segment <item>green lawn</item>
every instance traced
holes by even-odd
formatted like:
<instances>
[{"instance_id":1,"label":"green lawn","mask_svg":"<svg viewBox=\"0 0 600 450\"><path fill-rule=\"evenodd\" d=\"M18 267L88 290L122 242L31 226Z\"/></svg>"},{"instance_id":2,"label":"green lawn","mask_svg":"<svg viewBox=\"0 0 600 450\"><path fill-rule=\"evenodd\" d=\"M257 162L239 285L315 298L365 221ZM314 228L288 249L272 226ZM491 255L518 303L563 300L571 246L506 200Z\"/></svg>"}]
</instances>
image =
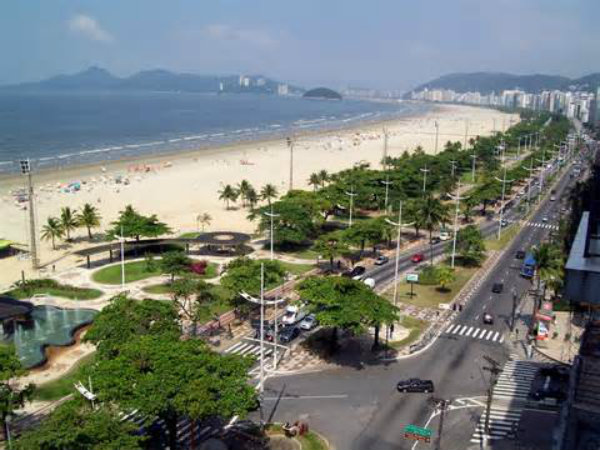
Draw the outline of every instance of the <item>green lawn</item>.
<instances>
[{"instance_id":1,"label":"green lawn","mask_svg":"<svg viewBox=\"0 0 600 450\"><path fill-rule=\"evenodd\" d=\"M26 288L16 288L6 292L3 294L19 299L27 299L36 294L47 294L51 296L61 297L79 301L91 300L99 298L103 293L102 291L95 289L82 288L73 286L60 284L52 280L30 280L31 286Z\"/></svg>"},{"instance_id":2,"label":"green lawn","mask_svg":"<svg viewBox=\"0 0 600 450\"><path fill-rule=\"evenodd\" d=\"M82 370L87 366L93 363L95 355L91 354L80 360L63 376L53 381L37 385L34 391L33 397L35 400L50 401L54 401L72 393L75 391L73 384L78 381L81 381L87 384L87 379L82 378Z\"/></svg>"},{"instance_id":3,"label":"green lawn","mask_svg":"<svg viewBox=\"0 0 600 450\"><path fill-rule=\"evenodd\" d=\"M128 283L145 279L161 275L161 271L156 261L156 269L151 271L147 270L147 265L146 260L130 262L125 264L125 282ZM118 264L100 269L93 273L92 279L98 283L116 285L121 283L121 265ZM193 275L200 279L207 279L217 277L217 264L213 263L209 263L207 267L205 275Z\"/></svg>"},{"instance_id":4,"label":"green lawn","mask_svg":"<svg viewBox=\"0 0 600 450\"><path fill-rule=\"evenodd\" d=\"M186 239L193 239L198 237L201 233L199 232L188 232L180 235L179 238Z\"/></svg>"},{"instance_id":5,"label":"green lawn","mask_svg":"<svg viewBox=\"0 0 600 450\"><path fill-rule=\"evenodd\" d=\"M287 272L297 276L301 275L311 270L315 267L313 264L300 264L287 262L283 261L279 261ZM266 259L263 261L267 261Z\"/></svg>"},{"instance_id":6,"label":"green lawn","mask_svg":"<svg viewBox=\"0 0 600 450\"><path fill-rule=\"evenodd\" d=\"M302 436L296 436L295 438L301 445L302 450L328 450L330 447L326 443L316 432L309 431ZM283 427L279 424L268 424L266 430L267 434L273 434L275 435L284 434Z\"/></svg>"},{"instance_id":7,"label":"green lawn","mask_svg":"<svg viewBox=\"0 0 600 450\"><path fill-rule=\"evenodd\" d=\"M399 341L393 342L391 344L393 348L399 349L404 347L410 345L415 342L424 331L428 324L428 322L408 316L403 316L401 325L409 330L409 335L405 338Z\"/></svg>"},{"instance_id":8,"label":"green lawn","mask_svg":"<svg viewBox=\"0 0 600 450\"><path fill-rule=\"evenodd\" d=\"M312 246L311 246L295 251L291 251L287 252L281 251L281 253L300 259L312 260L315 261L319 255L319 253L313 250Z\"/></svg>"},{"instance_id":9,"label":"green lawn","mask_svg":"<svg viewBox=\"0 0 600 450\"><path fill-rule=\"evenodd\" d=\"M485 240L485 245L486 249L498 251L506 248L513 238L517 235L520 230L519 224L514 223L502 229L501 238L497 240L497 233L492 237Z\"/></svg>"},{"instance_id":10,"label":"green lawn","mask_svg":"<svg viewBox=\"0 0 600 450\"><path fill-rule=\"evenodd\" d=\"M416 295L410 298L410 284L403 280L398 284L398 301L423 307L437 308L440 303L448 303L452 301L454 297L460 290L477 271L477 268L455 267L456 280L448 286L448 290L444 291L439 291L438 286L430 285L423 285L416 283L414 285L414 292ZM384 292L384 296L393 302L393 287Z\"/></svg>"}]
</instances>

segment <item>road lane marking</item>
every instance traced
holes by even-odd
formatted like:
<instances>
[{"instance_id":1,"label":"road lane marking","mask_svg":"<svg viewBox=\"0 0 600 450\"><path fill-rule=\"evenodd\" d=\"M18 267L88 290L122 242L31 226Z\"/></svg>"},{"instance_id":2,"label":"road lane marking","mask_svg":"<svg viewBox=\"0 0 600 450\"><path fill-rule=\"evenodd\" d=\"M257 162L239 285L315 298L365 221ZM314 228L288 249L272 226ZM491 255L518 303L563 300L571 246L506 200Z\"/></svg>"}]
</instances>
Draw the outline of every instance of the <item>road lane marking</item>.
<instances>
[{"instance_id":1,"label":"road lane marking","mask_svg":"<svg viewBox=\"0 0 600 450\"><path fill-rule=\"evenodd\" d=\"M466 334L464 335L468 337L469 335L470 337L470 335L474 329L474 327L469 327L469 328Z\"/></svg>"},{"instance_id":2,"label":"road lane marking","mask_svg":"<svg viewBox=\"0 0 600 450\"><path fill-rule=\"evenodd\" d=\"M446 333L451 333L455 326L456 326L455 324L451 324L446 330Z\"/></svg>"},{"instance_id":3,"label":"road lane marking","mask_svg":"<svg viewBox=\"0 0 600 450\"><path fill-rule=\"evenodd\" d=\"M496 332L492 340L494 343L497 340L500 334L499 332Z\"/></svg>"},{"instance_id":4,"label":"road lane marking","mask_svg":"<svg viewBox=\"0 0 600 450\"><path fill-rule=\"evenodd\" d=\"M462 327L459 333L459 335L463 335L467 328L467 326L466 325Z\"/></svg>"},{"instance_id":5,"label":"road lane marking","mask_svg":"<svg viewBox=\"0 0 600 450\"><path fill-rule=\"evenodd\" d=\"M492 330L490 330L486 338L484 339L489 340L494 331Z\"/></svg>"},{"instance_id":6,"label":"road lane marking","mask_svg":"<svg viewBox=\"0 0 600 450\"><path fill-rule=\"evenodd\" d=\"M341 399L348 398L348 394L340 394L336 395L317 395L309 396L311 395L305 396L293 396L271 397L266 397L263 399L269 401L286 400L302 400L325 399Z\"/></svg>"},{"instance_id":7,"label":"road lane marking","mask_svg":"<svg viewBox=\"0 0 600 450\"><path fill-rule=\"evenodd\" d=\"M473 336L471 337L476 338L479 333L482 330L478 328L477 328L473 334Z\"/></svg>"},{"instance_id":8,"label":"road lane marking","mask_svg":"<svg viewBox=\"0 0 600 450\"><path fill-rule=\"evenodd\" d=\"M504 335L502 335L499 341L499 342L501 345L504 341Z\"/></svg>"}]
</instances>

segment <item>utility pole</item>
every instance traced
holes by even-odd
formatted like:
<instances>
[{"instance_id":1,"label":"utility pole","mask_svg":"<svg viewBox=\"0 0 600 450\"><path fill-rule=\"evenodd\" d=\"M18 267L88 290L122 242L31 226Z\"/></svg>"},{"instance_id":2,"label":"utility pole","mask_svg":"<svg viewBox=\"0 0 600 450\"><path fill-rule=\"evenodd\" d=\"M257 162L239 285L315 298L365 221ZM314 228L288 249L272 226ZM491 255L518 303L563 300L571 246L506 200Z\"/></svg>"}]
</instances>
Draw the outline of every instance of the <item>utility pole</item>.
<instances>
[{"instance_id":1,"label":"utility pole","mask_svg":"<svg viewBox=\"0 0 600 450\"><path fill-rule=\"evenodd\" d=\"M545 146L542 153L542 160L537 159L537 161L542 163L542 165L540 175L540 194L538 197L538 204L541 200L542 194L543 194L544 184L544 175L546 170L545 163L546 165L545 158L545 150L546 152Z\"/></svg>"},{"instance_id":2,"label":"utility pole","mask_svg":"<svg viewBox=\"0 0 600 450\"><path fill-rule=\"evenodd\" d=\"M472 159L472 183L475 183L476 165L476 162L477 156L475 152L472 152L474 153L470 155Z\"/></svg>"},{"instance_id":3,"label":"utility pole","mask_svg":"<svg viewBox=\"0 0 600 450\"><path fill-rule=\"evenodd\" d=\"M454 160L450 160L451 168L451 176L453 180L455 176L456 166L458 162L459 161Z\"/></svg>"},{"instance_id":4,"label":"utility pole","mask_svg":"<svg viewBox=\"0 0 600 450\"><path fill-rule=\"evenodd\" d=\"M388 209L389 189L389 186L393 184L393 182L389 181L389 174L386 174L386 181L381 181L381 183L385 185L385 193L384 208L387 215Z\"/></svg>"},{"instance_id":5,"label":"utility pole","mask_svg":"<svg viewBox=\"0 0 600 450\"><path fill-rule=\"evenodd\" d=\"M270 213L265 212L264 214L268 217L270 217L270 260L273 261L274 259L274 218L281 215L273 213L273 206L271 203ZM278 326L278 321L277 323L278 315L278 303L275 303L274 331L274 343L277 344ZM278 354L277 356L278 349L277 345L274 345L274 368L277 369L278 359Z\"/></svg>"},{"instance_id":6,"label":"utility pole","mask_svg":"<svg viewBox=\"0 0 600 450\"><path fill-rule=\"evenodd\" d=\"M434 410L439 408L440 413L440 417L438 425L438 428L435 445L435 450L441 450L441 446L443 429L445 417L446 412L450 402L444 399L434 397L429 400L434 406Z\"/></svg>"},{"instance_id":7,"label":"utility pole","mask_svg":"<svg viewBox=\"0 0 600 450\"><path fill-rule=\"evenodd\" d=\"M531 161L530 166L529 168L524 166L522 166L523 169L528 171L529 173L528 181L527 198L527 212L529 213L530 208L531 194L531 180L532 174L536 169L533 168L533 157L531 157Z\"/></svg>"},{"instance_id":8,"label":"utility pole","mask_svg":"<svg viewBox=\"0 0 600 450\"><path fill-rule=\"evenodd\" d=\"M507 169L504 163L504 146L502 152L502 163L504 170L503 180L498 178L499 177L495 177L498 182L499 180L502 184L502 196L501 203L500 218L498 226L498 241L501 237L501 232L505 206L505 195L506 185L515 180L507 180L506 175Z\"/></svg>"},{"instance_id":9,"label":"utility pole","mask_svg":"<svg viewBox=\"0 0 600 450\"><path fill-rule=\"evenodd\" d=\"M19 161L20 163L21 173L27 176L28 207L29 211L30 252L30 256L33 270L37 270L39 267L39 257L37 249L37 237L35 215L35 205L34 190L32 176L31 163L29 159Z\"/></svg>"},{"instance_id":10,"label":"utility pole","mask_svg":"<svg viewBox=\"0 0 600 450\"><path fill-rule=\"evenodd\" d=\"M288 148L289 146L290 151L290 155L289 186L289 191L293 190L293 173L294 153L293 154L294 146L294 141L292 137L287 137L286 140Z\"/></svg>"},{"instance_id":11,"label":"utility pole","mask_svg":"<svg viewBox=\"0 0 600 450\"><path fill-rule=\"evenodd\" d=\"M397 304L398 276L399 268L400 249L401 243L401 231L403 226L411 226L414 222L409 223L405 224L402 223L402 201L399 202L398 219L398 223L394 222L387 218L384 220L389 224L397 227L397 239L395 264L394 287L394 297L393 295L394 306L398 305Z\"/></svg>"},{"instance_id":12,"label":"utility pole","mask_svg":"<svg viewBox=\"0 0 600 450\"><path fill-rule=\"evenodd\" d=\"M457 185L457 190L456 195L448 194L451 199L455 201L455 209L454 228L453 245L452 250L451 263L451 267L454 268L455 266L455 259L457 240L458 227L459 205L460 201L465 199L468 197L460 197L460 180Z\"/></svg>"},{"instance_id":13,"label":"utility pole","mask_svg":"<svg viewBox=\"0 0 600 450\"><path fill-rule=\"evenodd\" d=\"M490 435L490 418L491 408L493 393L493 389L497 381L497 377L501 372L498 362L489 357L485 355L482 357L491 365L483 367L483 370L490 371L490 385L488 389L487 395L486 408L486 415L484 428L486 436L485 439Z\"/></svg>"},{"instance_id":14,"label":"utility pole","mask_svg":"<svg viewBox=\"0 0 600 450\"><path fill-rule=\"evenodd\" d=\"M516 315L517 303L518 295L515 288L513 288L512 291L512 298L513 304L512 302L511 322L510 327L511 333L515 331L514 330L516 319Z\"/></svg>"},{"instance_id":15,"label":"utility pole","mask_svg":"<svg viewBox=\"0 0 600 450\"><path fill-rule=\"evenodd\" d=\"M350 200L349 217L349 228L352 226L353 210L354 197L358 194L354 193L354 188L352 184L351 188L351 192L345 191L346 195L350 196Z\"/></svg>"},{"instance_id":16,"label":"utility pole","mask_svg":"<svg viewBox=\"0 0 600 450\"><path fill-rule=\"evenodd\" d=\"M425 168L421 168L420 170L423 174L423 192L426 192L426 186L427 174L429 171L429 170L426 165Z\"/></svg>"}]
</instances>

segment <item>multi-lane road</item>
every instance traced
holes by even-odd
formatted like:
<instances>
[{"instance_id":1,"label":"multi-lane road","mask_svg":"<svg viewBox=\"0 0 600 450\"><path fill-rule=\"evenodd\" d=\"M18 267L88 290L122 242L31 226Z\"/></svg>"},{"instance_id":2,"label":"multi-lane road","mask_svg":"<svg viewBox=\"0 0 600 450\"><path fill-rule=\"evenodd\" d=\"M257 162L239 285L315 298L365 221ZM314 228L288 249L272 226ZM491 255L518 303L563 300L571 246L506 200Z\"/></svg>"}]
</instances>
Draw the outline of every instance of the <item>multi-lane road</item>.
<instances>
[{"instance_id":1,"label":"multi-lane road","mask_svg":"<svg viewBox=\"0 0 600 450\"><path fill-rule=\"evenodd\" d=\"M306 420L330 439L337 449L370 450L410 449L414 442L404 439L403 428L406 424L425 425L432 411L432 405L425 394L400 394L394 389L397 380L412 377L432 379L436 386L436 397L447 399L470 398L484 395L489 385L489 374L482 369L487 363L483 356L491 357L503 365L509 360L509 326L512 308L512 288L519 294L531 287L530 281L519 277L520 261L515 259L515 251L527 249L543 240L551 230L547 225L555 222L561 204L558 200L571 180L566 172L555 187L557 201L543 200L538 209L524 226L499 259L489 277L483 281L463 310L442 332L440 337L424 352L392 362L374 362L348 366L316 373L271 378L266 382L265 402L267 419L283 421ZM372 270L369 275L382 284L394 277L394 263ZM478 408L465 435L466 441L455 443L456 448L466 448L483 409ZM497 281L504 282L505 290L499 294L491 293L492 284ZM401 270L410 267L410 256L413 252L401 255ZM482 231L491 235L497 227L497 222L483 224ZM494 325L483 325L483 312L491 313L495 319ZM515 207L507 216L508 221L519 220ZM437 245L434 252L441 254L444 250L442 245Z\"/></svg>"}]
</instances>

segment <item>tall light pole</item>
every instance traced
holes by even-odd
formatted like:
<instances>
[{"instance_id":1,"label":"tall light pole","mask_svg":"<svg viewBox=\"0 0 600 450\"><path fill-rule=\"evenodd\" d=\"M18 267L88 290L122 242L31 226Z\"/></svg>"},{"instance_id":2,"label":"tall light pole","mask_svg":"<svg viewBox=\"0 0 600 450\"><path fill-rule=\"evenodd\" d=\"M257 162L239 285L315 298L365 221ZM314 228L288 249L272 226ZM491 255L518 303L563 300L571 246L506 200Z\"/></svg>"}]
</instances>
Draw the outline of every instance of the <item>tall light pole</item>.
<instances>
[{"instance_id":1,"label":"tall light pole","mask_svg":"<svg viewBox=\"0 0 600 450\"><path fill-rule=\"evenodd\" d=\"M544 184L544 177L546 169L545 152L545 146L542 153L542 159L540 160L536 158L536 160L542 164L541 168L540 177L540 194L538 197L538 204L541 200L542 194L543 194Z\"/></svg>"},{"instance_id":2,"label":"tall light pole","mask_svg":"<svg viewBox=\"0 0 600 450\"><path fill-rule=\"evenodd\" d=\"M294 152L293 154L294 148L294 141L292 137L287 137L286 139L287 145L290 151L290 157L289 178L289 191L293 190L293 176Z\"/></svg>"},{"instance_id":3,"label":"tall light pole","mask_svg":"<svg viewBox=\"0 0 600 450\"><path fill-rule=\"evenodd\" d=\"M389 190L389 186L393 184L393 182L389 181L389 175L386 175L386 181L381 181L381 183L385 185L385 195L384 206L385 211L387 214L388 208Z\"/></svg>"},{"instance_id":4,"label":"tall light pole","mask_svg":"<svg viewBox=\"0 0 600 450\"><path fill-rule=\"evenodd\" d=\"M421 168L420 170L423 174L423 192L426 192L426 187L427 173L431 170L429 170L426 165L425 168Z\"/></svg>"},{"instance_id":5,"label":"tall light pole","mask_svg":"<svg viewBox=\"0 0 600 450\"><path fill-rule=\"evenodd\" d=\"M528 182L527 197L527 212L529 213L530 208L531 194L531 179L533 172L538 169L534 169L533 164L533 157L531 157L530 167L527 167L523 166L521 167L529 172Z\"/></svg>"},{"instance_id":6,"label":"tall light pole","mask_svg":"<svg viewBox=\"0 0 600 450\"><path fill-rule=\"evenodd\" d=\"M265 310L264 312L265 305L275 305L286 300L283 299L278 299L269 301L265 301L264 296L264 262L261 266L261 275L260 298L256 299L245 292L240 292L241 297L249 301L260 305L260 370L259 393L261 400L261 406L262 404L262 396L264 392L264 374L265 370L264 359L264 332ZM279 345L275 339L273 343L275 347Z\"/></svg>"},{"instance_id":7,"label":"tall light pole","mask_svg":"<svg viewBox=\"0 0 600 450\"><path fill-rule=\"evenodd\" d=\"M475 183L476 165L476 162L477 156L475 152L474 153L470 155L472 159L472 183Z\"/></svg>"},{"instance_id":8,"label":"tall light pole","mask_svg":"<svg viewBox=\"0 0 600 450\"><path fill-rule=\"evenodd\" d=\"M401 236L401 231L403 226L411 226L414 222L409 223L405 224L402 223L402 201L399 202L398 219L398 223L394 222L387 218L384 220L389 224L397 227L397 238L395 266L394 285L394 306L398 305L397 304L397 289L398 283L399 261L400 256Z\"/></svg>"},{"instance_id":9,"label":"tall light pole","mask_svg":"<svg viewBox=\"0 0 600 450\"><path fill-rule=\"evenodd\" d=\"M27 184L29 217L30 239L30 253L32 268L36 271L39 267L39 257L37 249L37 237L35 217L35 208L34 190L31 169L31 163L29 159L19 161L20 163L21 173L27 176Z\"/></svg>"},{"instance_id":10,"label":"tall light pole","mask_svg":"<svg viewBox=\"0 0 600 450\"><path fill-rule=\"evenodd\" d=\"M504 174L502 179L495 177L498 182L499 180L502 184L502 197L501 202L500 219L498 225L498 241L501 237L501 232L505 206L505 196L506 184L510 183L515 180L507 180L506 175L507 169L504 163L504 147L503 149L502 158L503 162Z\"/></svg>"},{"instance_id":11,"label":"tall light pole","mask_svg":"<svg viewBox=\"0 0 600 450\"><path fill-rule=\"evenodd\" d=\"M454 227L453 246L451 260L451 267L454 268L455 266L455 258L457 241L458 225L459 207L460 201L465 199L468 197L460 197L460 180L457 185L457 190L456 195L448 194L451 199L455 201L455 210Z\"/></svg>"},{"instance_id":12,"label":"tall light pole","mask_svg":"<svg viewBox=\"0 0 600 450\"><path fill-rule=\"evenodd\" d=\"M274 218L281 215L273 213L273 204L271 204L270 211L269 213L265 212L263 214L270 218L270 260L273 261L274 259ZM278 303L275 304L274 329L274 342L277 343L278 327ZM275 369L277 366L278 359L277 354L277 347L275 344L274 351L274 363Z\"/></svg>"},{"instance_id":13,"label":"tall light pole","mask_svg":"<svg viewBox=\"0 0 600 450\"><path fill-rule=\"evenodd\" d=\"M458 161L454 160L450 160L451 168L451 176L453 180L455 176L456 165L458 164Z\"/></svg>"},{"instance_id":14,"label":"tall light pole","mask_svg":"<svg viewBox=\"0 0 600 450\"><path fill-rule=\"evenodd\" d=\"M123 231L123 227L121 224L121 230L120 235L115 237L118 237L120 242L121 264L121 287L124 292L125 289L125 266L124 251L124 247L125 239Z\"/></svg>"},{"instance_id":15,"label":"tall light pole","mask_svg":"<svg viewBox=\"0 0 600 450\"><path fill-rule=\"evenodd\" d=\"M350 198L349 218L349 227L353 226L352 225L353 211L354 197L358 194L354 193L354 187L352 184L350 192L346 191L345 192Z\"/></svg>"}]
</instances>

